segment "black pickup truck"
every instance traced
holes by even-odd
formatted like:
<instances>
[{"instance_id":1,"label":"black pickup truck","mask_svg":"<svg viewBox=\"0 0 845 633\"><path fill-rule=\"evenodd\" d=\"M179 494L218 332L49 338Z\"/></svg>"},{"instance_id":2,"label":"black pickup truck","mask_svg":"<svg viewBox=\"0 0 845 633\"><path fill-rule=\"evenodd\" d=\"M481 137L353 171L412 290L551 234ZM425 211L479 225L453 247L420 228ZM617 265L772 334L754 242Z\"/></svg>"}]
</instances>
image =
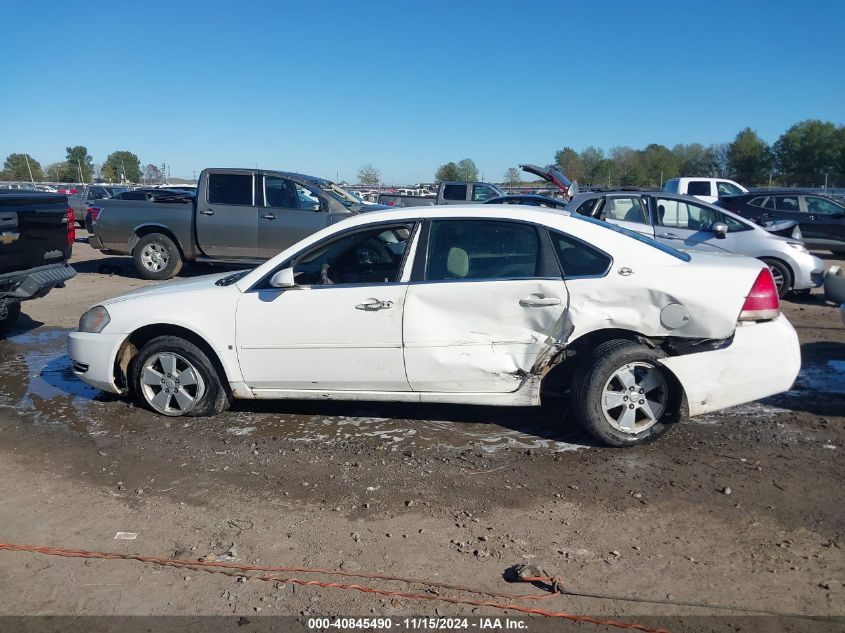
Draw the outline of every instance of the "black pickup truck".
<instances>
[{"instance_id":1,"label":"black pickup truck","mask_svg":"<svg viewBox=\"0 0 845 633\"><path fill-rule=\"evenodd\" d=\"M42 297L55 287L60 287L77 273L67 262L70 257L75 236L74 218L65 195L17 190L0 190L0 335L5 334L13 327L20 313L20 302Z\"/></svg>"}]
</instances>

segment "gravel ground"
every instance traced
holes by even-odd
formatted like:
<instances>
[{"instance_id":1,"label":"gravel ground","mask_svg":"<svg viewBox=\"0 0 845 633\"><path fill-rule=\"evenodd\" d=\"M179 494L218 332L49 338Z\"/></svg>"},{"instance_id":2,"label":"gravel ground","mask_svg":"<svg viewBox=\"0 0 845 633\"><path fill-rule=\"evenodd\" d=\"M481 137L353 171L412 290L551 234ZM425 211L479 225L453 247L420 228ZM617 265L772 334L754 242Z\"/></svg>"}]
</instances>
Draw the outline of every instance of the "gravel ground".
<instances>
[{"instance_id":1,"label":"gravel ground","mask_svg":"<svg viewBox=\"0 0 845 633\"><path fill-rule=\"evenodd\" d=\"M802 342L803 370L794 388L786 394L683 422L653 445L622 450L596 447L582 434L541 411L451 406L309 402L237 403L231 411L212 419L164 419L76 382L64 354L65 337L85 309L99 300L142 285L128 258L103 257L81 239L75 246L74 264L80 275L44 299L26 304L17 330L0 345L0 471L4 497L0 515L2 541L193 559L228 553L244 564L315 566L384 573L476 587L487 591L544 594L539 588L506 583L502 573L513 564L534 564L560 577L568 591L732 606L819 616L845 616L845 505L843 501L845 428L845 327L819 291L783 304ZM440 603L275 582L241 581L222 575L121 561L67 559L19 552L0 552L0 615L232 615L255 619L259 615L334 616L474 615L502 613L487 607ZM674 630L736 629L736 622L702 607L561 596L528 606L633 620L669 622ZM843 624L794 619L743 621L742 630L842 630ZM397 582L331 578L394 590L410 590ZM184 271L188 276L217 270L198 266ZM117 532L136 533L135 540L114 540ZM460 595L441 589L427 595ZM327 578L298 572L304 579Z\"/></svg>"}]
</instances>

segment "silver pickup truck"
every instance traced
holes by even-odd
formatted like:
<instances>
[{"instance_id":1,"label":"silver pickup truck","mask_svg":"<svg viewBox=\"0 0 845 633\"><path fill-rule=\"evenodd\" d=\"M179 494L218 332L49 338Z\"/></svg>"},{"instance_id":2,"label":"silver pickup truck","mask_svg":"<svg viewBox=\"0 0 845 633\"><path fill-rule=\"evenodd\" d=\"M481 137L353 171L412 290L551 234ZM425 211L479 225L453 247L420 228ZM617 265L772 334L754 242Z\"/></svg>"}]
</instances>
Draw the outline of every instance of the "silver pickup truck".
<instances>
[{"instance_id":1,"label":"silver pickup truck","mask_svg":"<svg viewBox=\"0 0 845 633\"><path fill-rule=\"evenodd\" d=\"M480 182L454 181L444 181L439 184L436 195L426 196L408 195L386 192L379 194L378 203L393 207L400 207L467 204L482 203L492 198L504 195L502 191L493 184Z\"/></svg>"},{"instance_id":2,"label":"silver pickup truck","mask_svg":"<svg viewBox=\"0 0 845 633\"><path fill-rule=\"evenodd\" d=\"M131 255L142 278L160 280L175 277L185 261L216 261L253 264L269 259L288 246L327 226L357 213L388 208L384 206L369 204L328 180L294 173L252 169L215 169L201 171L195 198L189 194L165 196L144 201L109 199L99 201L96 218L92 221L90 243L95 248L107 253Z\"/></svg>"}]
</instances>

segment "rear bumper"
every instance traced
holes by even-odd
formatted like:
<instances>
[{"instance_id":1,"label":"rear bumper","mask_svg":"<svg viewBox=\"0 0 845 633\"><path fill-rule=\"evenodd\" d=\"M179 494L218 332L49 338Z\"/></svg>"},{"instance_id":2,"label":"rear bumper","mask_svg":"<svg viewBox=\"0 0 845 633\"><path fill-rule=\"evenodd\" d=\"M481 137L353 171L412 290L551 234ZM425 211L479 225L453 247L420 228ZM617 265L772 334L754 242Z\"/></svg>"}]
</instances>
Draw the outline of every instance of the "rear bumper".
<instances>
[{"instance_id":1,"label":"rear bumper","mask_svg":"<svg viewBox=\"0 0 845 633\"><path fill-rule=\"evenodd\" d=\"M0 300L23 301L42 297L55 287L74 277L77 273L71 266L64 264L55 264L0 276Z\"/></svg>"},{"instance_id":2,"label":"rear bumper","mask_svg":"<svg viewBox=\"0 0 845 633\"><path fill-rule=\"evenodd\" d=\"M800 371L801 359L797 334L785 316L781 315L772 321L737 326L732 343L723 349L667 358L661 361L678 379L686 394L690 417L752 401L789 390Z\"/></svg>"},{"instance_id":3,"label":"rear bumper","mask_svg":"<svg viewBox=\"0 0 845 633\"><path fill-rule=\"evenodd\" d=\"M101 390L113 393L121 393L121 389L116 384L114 378L114 364L118 352L127 335L123 334L86 333L75 331L68 335L67 351L73 368L74 375L86 383Z\"/></svg>"}]
</instances>

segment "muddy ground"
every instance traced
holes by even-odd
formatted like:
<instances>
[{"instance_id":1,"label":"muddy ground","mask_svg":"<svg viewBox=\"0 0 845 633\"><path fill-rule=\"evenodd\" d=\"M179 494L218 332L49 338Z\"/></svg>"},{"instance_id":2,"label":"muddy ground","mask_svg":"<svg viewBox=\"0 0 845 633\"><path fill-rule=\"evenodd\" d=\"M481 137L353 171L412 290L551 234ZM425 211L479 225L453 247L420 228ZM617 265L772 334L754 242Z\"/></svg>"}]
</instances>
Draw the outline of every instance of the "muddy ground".
<instances>
[{"instance_id":1,"label":"muddy ground","mask_svg":"<svg viewBox=\"0 0 845 633\"><path fill-rule=\"evenodd\" d=\"M228 552L245 564L311 566L384 573L476 587L487 591L544 594L540 588L505 583L503 572L512 565L531 563L561 577L568 591L724 605L820 616L845 616L845 462L845 326L819 291L783 304L802 341L803 371L790 393L682 423L654 445L622 450L600 448L553 416L539 411L474 407L302 402L237 403L231 411L212 419L167 420L76 382L64 353L65 337L83 311L99 300L148 283L137 278L129 258L102 257L80 238L73 263L81 273L64 288L26 306L16 331L0 345L0 541L193 559ZM419 601L350 591L264 582L132 562L59 558L20 552L0 552L0 615L236 615L246 631L265 615L373 616L501 614L492 608ZM733 629L735 622L714 616L739 614L700 607L563 596L526 606L637 621L667 622L677 630ZM745 621L741 629L842 630L842 623L783 618ZM298 578L353 582L388 589L426 593L424 586L296 573ZM134 540L114 540L118 531L138 534ZM191 266L184 274L202 274L216 269ZM466 596L440 588L427 595Z\"/></svg>"}]
</instances>

